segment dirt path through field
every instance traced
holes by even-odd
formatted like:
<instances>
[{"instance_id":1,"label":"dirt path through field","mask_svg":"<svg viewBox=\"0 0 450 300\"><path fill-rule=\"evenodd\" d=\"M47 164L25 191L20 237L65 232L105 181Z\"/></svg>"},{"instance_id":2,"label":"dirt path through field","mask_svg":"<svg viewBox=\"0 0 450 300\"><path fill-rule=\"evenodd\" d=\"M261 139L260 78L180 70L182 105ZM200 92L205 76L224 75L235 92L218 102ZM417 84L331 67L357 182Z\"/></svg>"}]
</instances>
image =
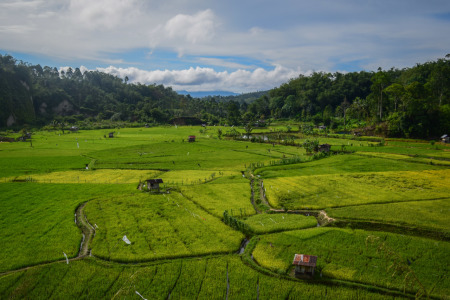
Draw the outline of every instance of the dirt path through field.
<instances>
[{"instance_id":1,"label":"dirt path through field","mask_svg":"<svg viewBox=\"0 0 450 300\"><path fill-rule=\"evenodd\" d=\"M87 202L86 202L82 204L76 209L76 218L78 227L80 228L83 234L83 239L81 243L79 252L77 257L83 257L89 255L89 246L90 242L94 236L95 235L95 231L94 227L90 224L86 218L86 217L83 212L83 210Z\"/></svg>"},{"instance_id":2,"label":"dirt path through field","mask_svg":"<svg viewBox=\"0 0 450 300\"><path fill-rule=\"evenodd\" d=\"M78 254L76 257L68 259L58 260L50 262L40 263L33 265L14 270L11 270L6 272L0 273L0 276L2 276L13 273L27 270L34 267L43 266L55 263L67 263L67 261L73 261L81 259L89 255L89 244L95 234L95 230L91 224L87 220L83 213L83 209L87 203L87 201L79 206L76 210L76 222L77 226L82 230L83 237Z\"/></svg>"}]
</instances>

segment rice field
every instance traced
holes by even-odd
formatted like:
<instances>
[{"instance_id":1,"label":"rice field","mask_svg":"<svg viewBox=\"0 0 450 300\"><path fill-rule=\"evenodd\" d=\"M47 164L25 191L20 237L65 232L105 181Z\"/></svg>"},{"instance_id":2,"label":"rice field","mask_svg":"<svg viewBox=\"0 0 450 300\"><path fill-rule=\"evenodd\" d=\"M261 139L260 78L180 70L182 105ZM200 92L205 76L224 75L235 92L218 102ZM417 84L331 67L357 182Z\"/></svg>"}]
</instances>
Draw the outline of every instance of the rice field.
<instances>
[{"instance_id":1,"label":"rice field","mask_svg":"<svg viewBox=\"0 0 450 300\"><path fill-rule=\"evenodd\" d=\"M184 187L181 188L183 195L210 213L219 218L222 218L224 211L227 210L233 215L241 217L256 214L255 210L251 203L251 194L248 180L244 178L240 174L235 176L220 178L208 183L199 185Z\"/></svg>"},{"instance_id":2,"label":"rice field","mask_svg":"<svg viewBox=\"0 0 450 300\"><path fill-rule=\"evenodd\" d=\"M82 130L76 133L35 132L32 142L0 143L0 225L2 242L0 248L0 298L91 299L143 298L150 299L300 299L373 299L402 298L404 274L392 276L389 261L376 251L377 244L366 244L367 236L376 236L407 263L428 289L437 283L432 296L445 299L450 293L446 277L449 272L449 241L414 237L414 228L439 232L448 238L450 159L448 146L389 139L382 147L377 142L318 137L321 141L356 152L312 160L302 147L219 139L215 128L165 126L150 128L122 128L86 131ZM256 183L263 180L263 190L272 208L299 209L325 209L330 217L348 222L350 229L371 222L411 229L409 235L317 226L316 217L283 213L258 213L251 202L264 200ZM315 279L301 280L291 277L293 253L313 254L319 256ZM75 209L84 203L84 215L96 233L87 244L92 256L78 257L83 233L75 222ZM150 193L136 189L139 182L150 178L162 178L169 193ZM256 260L250 263L238 254L244 238L251 238L250 255ZM224 210L233 220L250 228L246 237L239 227L222 221ZM286 127L279 126L260 130L269 133ZM197 135L196 143L186 142L189 135ZM412 296L417 289L417 285L406 289ZM251 190L250 179L257 177ZM114 131L114 138L108 138L108 133ZM64 252L70 260L67 265Z\"/></svg>"},{"instance_id":3,"label":"rice field","mask_svg":"<svg viewBox=\"0 0 450 300\"><path fill-rule=\"evenodd\" d=\"M258 214L244 219L244 222L249 225L251 230L257 234L261 234L277 232L283 231L303 229L315 227L317 226L317 219L313 216L306 216L298 214Z\"/></svg>"},{"instance_id":4,"label":"rice field","mask_svg":"<svg viewBox=\"0 0 450 300\"><path fill-rule=\"evenodd\" d=\"M416 228L420 228L438 231L450 234L450 229L448 224L450 211L450 198L426 201L427 200L381 204L376 204L353 206L338 208L328 208L326 211L330 217L334 218L361 221L373 221L381 223L394 224Z\"/></svg>"},{"instance_id":5,"label":"rice field","mask_svg":"<svg viewBox=\"0 0 450 300\"><path fill-rule=\"evenodd\" d=\"M128 266L102 262L91 258L70 262L69 264L59 263L37 267L31 270L18 272L0 277L0 295L1 299L18 298L75 299L130 299L168 299L243 299L259 298L264 299L297 299L301 298L318 299L329 297L336 299L386 299L387 295L383 295L366 289L354 289L343 286L331 286L310 284L299 281L288 281L259 273L242 263L238 257L234 256L217 257L176 260L137 266L132 265ZM391 295L390 299L402 299Z\"/></svg>"},{"instance_id":6,"label":"rice field","mask_svg":"<svg viewBox=\"0 0 450 300\"><path fill-rule=\"evenodd\" d=\"M7 178L4 180L9 181L15 180L18 181L23 181L27 180L40 183L66 183L70 184L79 183L106 184L136 184L140 181L150 178L159 178L164 172L156 170L130 170L108 169L100 169L98 170L81 170L54 172L41 174L25 175Z\"/></svg>"},{"instance_id":7,"label":"rice field","mask_svg":"<svg viewBox=\"0 0 450 300\"><path fill-rule=\"evenodd\" d=\"M450 170L445 169L441 170L407 171L370 172L358 173L302 176L271 178L265 180L266 193L269 203L274 207L283 207L289 209L321 209L331 207L340 207L376 203L383 203L446 198L450 190L449 182L450 176Z\"/></svg>"},{"instance_id":8,"label":"rice field","mask_svg":"<svg viewBox=\"0 0 450 300\"><path fill-rule=\"evenodd\" d=\"M115 186L79 185L48 184L26 183L1 183L0 188L1 201L0 218L0 223L2 242L0 254L0 272L2 272L36 264L64 259L63 251L69 258L77 256L82 238L80 231L75 222L75 210L80 203L102 196L107 197L119 191Z\"/></svg>"},{"instance_id":9,"label":"rice field","mask_svg":"<svg viewBox=\"0 0 450 300\"><path fill-rule=\"evenodd\" d=\"M291 231L266 235L261 238L253 252L253 256L258 264L278 272L289 272L295 253L308 254L318 256L317 268L318 273L325 277L381 286L387 288L393 288L401 290L404 288L404 274L393 275L395 269L389 268L392 264L393 254L388 258L377 252L378 244L372 244L367 241L368 236L375 236L397 255L401 258L402 262L410 267L422 283L428 287L432 287L437 282L434 292L437 297L445 297L450 291L450 286L446 277L449 271L449 259L450 243L446 242L395 234L331 228L316 228L304 230ZM410 291L414 292L419 288L416 284Z\"/></svg>"},{"instance_id":10,"label":"rice field","mask_svg":"<svg viewBox=\"0 0 450 300\"><path fill-rule=\"evenodd\" d=\"M242 234L231 229L207 212L199 208L193 203L177 193L157 195L151 195L147 193L128 195L106 199L96 199L89 202L84 209L89 222L96 228L96 234L92 246L92 255L108 260L124 262L133 262L189 256L193 256L220 253L230 253L238 250L240 243L243 238ZM125 235L131 243L130 245L123 241Z\"/></svg>"}]
</instances>

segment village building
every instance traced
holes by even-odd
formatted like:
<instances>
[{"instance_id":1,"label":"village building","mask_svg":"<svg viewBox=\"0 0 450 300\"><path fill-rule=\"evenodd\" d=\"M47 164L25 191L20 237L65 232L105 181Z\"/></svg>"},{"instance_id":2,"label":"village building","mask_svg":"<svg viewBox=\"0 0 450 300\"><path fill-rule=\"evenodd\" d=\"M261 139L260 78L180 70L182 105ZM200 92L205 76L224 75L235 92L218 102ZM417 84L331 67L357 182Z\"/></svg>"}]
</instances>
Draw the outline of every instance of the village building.
<instances>
[{"instance_id":1,"label":"village building","mask_svg":"<svg viewBox=\"0 0 450 300\"><path fill-rule=\"evenodd\" d=\"M296 277L309 276L314 276L315 269L317 260L317 256L301 254L295 254L293 262L293 264L295 267L295 275Z\"/></svg>"},{"instance_id":2,"label":"village building","mask_svg":"<svg viewBox=\"0 0 450 300\"><path fill-rule=\"evenodd\" d=\"M191 135L191 137L190 135L188 141L191 142L195 142L196 136Z\"/></svg>"},{"instance_id":3,"label":"village building","mask_svg":"<svg viewBox=\"0 0 450 300\"><path fill-rule=\"evenodd\" d=\"M80 129L76 126L72 126L68 129L73 132L76 132Z\"/></svg>"},{"instance_id":4,"label":"village building","mask_svg":"<svg viewBox=\"0 0 450 300\"><path fill-rule=\"evenodd\" d=\"M150 191L155 191L159 192L160 190L160 184L164 182L163 181L162 179L147 179L146 182L147 189Z\"/></svg>"},{"instance_id":5,"label":"village building","mask_svg":"<svg viewBox=\"0 0 450 300\"><path fill-rule=\"evenodd\" d=\"M446 134L442 136L441 137L441 141L444 143L450 143L450 137Z\"/></svg>"},{"instance_id":6,"label":"village building","mask_svg":"<svg viewBox=\"0 0 450 300\"><path fill-rule=\"evenodd\" d=\"M331 148L331 145L327 144L323 144L319 145L318 151L321 152L329 153Z\"/></svg>"}]
</instances>

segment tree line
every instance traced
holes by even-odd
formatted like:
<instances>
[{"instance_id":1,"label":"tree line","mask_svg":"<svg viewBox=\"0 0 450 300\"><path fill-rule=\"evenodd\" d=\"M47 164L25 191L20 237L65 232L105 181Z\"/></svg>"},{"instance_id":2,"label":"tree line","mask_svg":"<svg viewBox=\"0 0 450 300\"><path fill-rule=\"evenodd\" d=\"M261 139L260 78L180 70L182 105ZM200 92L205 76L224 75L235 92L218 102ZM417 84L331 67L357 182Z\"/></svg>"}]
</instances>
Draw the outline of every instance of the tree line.
<instances>
[{"instance_id":1,"label":"tree line","mask_svg":"<svg viewBox=\"0 0 450 300\"><path fill-rule=\"evenodd\" d=\"M14 59L11 55L0 56L0 127L29 125L34 126L44 126L56 121L67 124L102 122L134 122L154 124L166 124L179 117L194 117L208 124L223 124L234 125L263 124L269 120L293 120L312 123L334 129L347 131L357 128L375 128L378 133L390 136L405 137L434 137L450 131L450 56L409 68L384 70L380 69L376 72L365 71L345 73L315 72L308 76L301 75L269 91L241 95L237 96L194 98L189 95L180 95L169 87L154 84L150 85L129 82L128 78L121 78L97 71L82 71L78 68L63 71L47 66L33 65Z\"/></svg>"}]
</instances>

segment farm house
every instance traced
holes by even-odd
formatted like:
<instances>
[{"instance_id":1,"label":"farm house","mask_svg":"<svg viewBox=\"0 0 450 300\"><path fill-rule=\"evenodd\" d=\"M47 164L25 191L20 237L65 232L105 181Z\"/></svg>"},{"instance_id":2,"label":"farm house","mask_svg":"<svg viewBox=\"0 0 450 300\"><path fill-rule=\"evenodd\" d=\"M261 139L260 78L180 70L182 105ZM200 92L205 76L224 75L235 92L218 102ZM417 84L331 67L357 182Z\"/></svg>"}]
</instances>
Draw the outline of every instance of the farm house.
<instances>
[{"instance_id":1,"label":"farm house","mask_svg":"<svg viewBox=\"0 0 450 300\"><path fill-rule=\"evenodd\" d=\"M323 152L327 153L330 152L331 146L332 145L326 144L323 144L319 145L319 149L318 147L319 152Z\"/></svg>"},{"instance_id":2,"label":"farm house","mask_svg":"<svg viewBox=\"0 0 450 300\"><path fill-rule=\"evenodd\" d=\"M188 141L191 142L195 142L196 137L192 135L190 136L189 137Z\"/></svg>"},{"instance_id":3,"label":"farm house","mask_svg":"<svg viewBox=\"0 0 450 300\"><path fill-rule=\"evenodd\" d=\"M162 179L148 179L146 180L147 184L147 189L150 191L160 191L160 187L159 184L164 182L163 181Z\"/></svg>"},{"instance_id":4,"label":"farm house","mask_svg":"<svg viewBox=\"0 0 450 300\"><path fill-rule=\"evenodd\" d=\"M314 276L314 273L316 265L317 260L317 256L300 254L295 254L293 262L293 264L295 267L295 276L301 276L305 275Z\"/></svg>"}]
</instances>

